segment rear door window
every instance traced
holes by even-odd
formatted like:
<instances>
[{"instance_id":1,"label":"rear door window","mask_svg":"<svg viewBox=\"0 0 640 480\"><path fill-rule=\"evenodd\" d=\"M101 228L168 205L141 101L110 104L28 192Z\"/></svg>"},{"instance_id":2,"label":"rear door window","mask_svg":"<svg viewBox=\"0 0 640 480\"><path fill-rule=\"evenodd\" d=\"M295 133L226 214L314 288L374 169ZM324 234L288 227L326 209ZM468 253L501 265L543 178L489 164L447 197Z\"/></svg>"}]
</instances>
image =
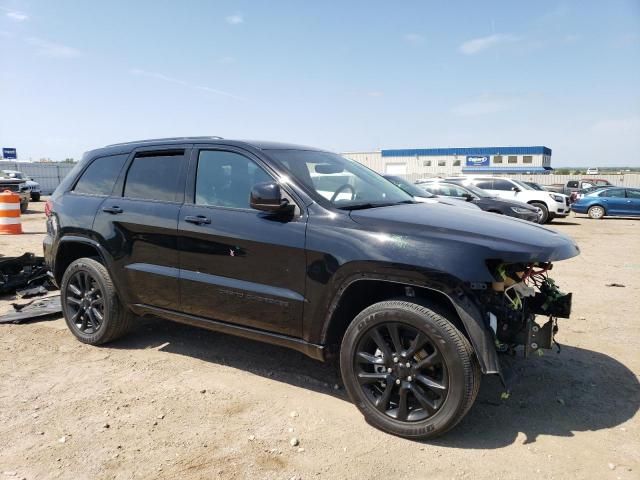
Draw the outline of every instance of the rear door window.
<instances>
[{"instance_id":1,"label":"rear door window","mask_svg":"<svg viewBox=\"0 0 640 480\"><path fill-rule=\"evenodd\" d=\"M110 195L121 170L127 158L127 154L101 157L94 160L83 173L74 187L73 192L80 194Z\"/></svg>"},{"instance_id":2,"label":"rear door window","mask_svg":"<svg viewBox=\"0 0 640 480\"><path fill-rule=\"evenodd\" d=\"M171 202L182 202L184 197L184 181L182 173L185 162L184 150L174 150L176 151L148 152L137 154L133 160L127 174L124 187L124 196L129 198Z\"/></svg>"},{"instance_id":3,"label":"rear door window","mask_svg":"<svg viewBox=\"0 0 640 480\"><path fill-rule=\"evenodd\" d=\"M600 196L602 197L617 198L625 198L625 190L616 188L617 189L609 189L602 192Z\"/></svg>"}]
</instances>

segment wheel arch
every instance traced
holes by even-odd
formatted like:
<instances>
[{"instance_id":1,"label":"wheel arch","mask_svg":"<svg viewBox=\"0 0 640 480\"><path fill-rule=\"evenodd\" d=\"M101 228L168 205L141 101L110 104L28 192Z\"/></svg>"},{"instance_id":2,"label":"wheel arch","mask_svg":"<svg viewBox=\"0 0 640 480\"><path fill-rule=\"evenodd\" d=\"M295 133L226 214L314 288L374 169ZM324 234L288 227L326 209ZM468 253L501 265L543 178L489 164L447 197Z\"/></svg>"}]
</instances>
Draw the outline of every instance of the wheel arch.
<instances>
[{"instance_id":1,"label":"wheel arch","mask_svg":"<svg viewBox=\"0 0 640 480\"><path fill-rule=\"evenodd\" d=\"M61 238L57 249L53 266L52 272L57 285L60 285L64 273L70 264L77 259L86 257L95 258L109 271L108 265L106 261L106 254L100 245L96 242L84 237L72 236L74 237L65 237Z\"/></svg>"},{"instance_id":2,"label":"wheel arch","mask_svg":"<svg viewBox=\"0 0 640 480\"><path fill-rule=\"evenodd\" d=\"M330 351L339 345L346 330L357 314L372 304L387 300L400 299L436 309L454 324L464 335L470 341L483 373L488 374L501 374L492 334L486 326L480 311L469 298L459 294L457 299L440 290L401 280L360 277L347 282L340 290L330 307L322 329L321 344L328 346Z\"/></svg>"},{"instance_id":3,"label":"wheel arch","mask_svg":"<svg viewBox=\"0 0 640 480\"><path fill-rule=\"evenodd\" d=\"M608 215L607 214L607 210L606 206L602 203L593 203L586 207L586 212L588 215L589 210L594 207L599 207L603 209L604 211L604 216Z\"/></svg>"}]
</instances>

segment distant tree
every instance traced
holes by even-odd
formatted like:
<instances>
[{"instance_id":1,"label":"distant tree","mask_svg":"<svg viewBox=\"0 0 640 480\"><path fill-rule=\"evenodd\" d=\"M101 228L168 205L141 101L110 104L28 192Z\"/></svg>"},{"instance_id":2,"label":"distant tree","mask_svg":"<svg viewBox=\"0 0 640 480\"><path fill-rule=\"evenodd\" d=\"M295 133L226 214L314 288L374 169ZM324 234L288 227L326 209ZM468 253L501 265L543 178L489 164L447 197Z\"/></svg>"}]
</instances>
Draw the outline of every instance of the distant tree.
<instances>
[{"instance_id":1,"label":"distant tree","mask_svg":"<svg viewBox=\"0 0 640 480\"><path fill-rule=\"evenodd\" d=\"M570 170L568 169L555 169L554 173L558 175L568 175L570 174Z\"/></svg>"},{"instance_id":2,"label":"distant tree","mask_svg":"<svg viewBox=\"0 0 640 480\"><path fill-rule=\"evenodd\" d=\"M63 162L64 163L75 163L75 162L74 158L65 158Z\"/></svg>"}]
</instances>

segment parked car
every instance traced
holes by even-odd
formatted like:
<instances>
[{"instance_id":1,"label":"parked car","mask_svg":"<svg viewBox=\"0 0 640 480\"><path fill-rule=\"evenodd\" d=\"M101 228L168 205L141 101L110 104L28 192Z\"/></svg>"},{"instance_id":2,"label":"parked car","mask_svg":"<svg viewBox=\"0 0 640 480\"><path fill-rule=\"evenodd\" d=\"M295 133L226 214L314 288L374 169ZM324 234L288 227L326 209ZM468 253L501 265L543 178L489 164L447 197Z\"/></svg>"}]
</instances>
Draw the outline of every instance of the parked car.
<instances>
[{"instance_id":1,"label":"parked car","mask_svg":"<svg viewBox=\"0 0 640 480\"><path fill-rule=\"evenodd\" d=\"M440 203L442 204L475 210L479 210L481 208L473 203L469 203L466 199L462 198L446 197L433 194L420 188L414 184L399 176L387 175L383 175L383 177L410 195L416 200L423 203Z\"/></svg>"},{"instance_id":2,"label":"parked car","mask_svg":"<svg viewBox=\"0 0 640 480\"><path fill-rule=\"evenodd\" d=\"M599 170L597 167L587 168L586 173L588 175L597 175L599 174Z\"/></svg>"},{"instance_id":3,"label":"parked car","mask_svg":"<svg viewBox=\"0 0 640 480\"><path fill-rule=\"evenodd\" d=\"M346 392L371 424L393 434L414 439L433 437L452 428L467 414L477 394L482 373L502 375L497 350L522 344L526 356L552 346L557 317L566 318L570 312L570 295L562 294L545 275L553 263L579 254L578 246L569 237L538 225L438 204L422 204L368 168L330 152L274 142L247 142L197 137L153 140L112 145L86 153L46 202L47 232L43 254L60 290L63 313L69 330L82 342L98 346L123 336L137 316L149 315L288 347L322 361L339 354L341 373ZM323 176L342 174L353 179L346 183L320 182ZM536 295L521 302L518 290L504 285L515 285ZM539 314L544 324L534 322Z\"/></svg>"},{"instance_id":4,"label":"parked car","mask_svg":"<svg viewBox=\"0 0 640 480\"><path fill-rule=\"evenodd\" d=\"M574 203L572 207L575 213L587 214L594 219L600 219L606 216L640 216L640 189L634 188L606 187L588 193Z\"/></svg>"},{"instance_id":5,"label":"parked car","mask_svg":"<svg viewBox=\"0 0 640 480\"><path fill-rule=\"evenodd\" d=\"M20 197L20 209L21 213L24 213L28 210L30 194L29 190L24 181L19 179L13 178L8 178L0 177L0 193L6 190L8 190L19 195Z\"/></svg>"},{"instance_id":6,"label":"parked car","mask_svg":"<svg viewBox=\"0 0 640 480\"><path fill-rule=\"evenodd\" d=\"M428 192L436 195L462 199L476 205L484 211L501 214L534 222L538 221L540 213L538 209L526 203L510 200L502 199L483 190L471 184L463 185L445 181L437 180L428 180L419 182L418 186Z\"/></svg>"},{"instance_id":7,"label":"parked car","mask_svg":"<svg viewBox=\"0 0 640 480\"><path fill-rule=\"evenodd\" d=\"M12 170L1 170L5 177L11 178L15 178L24 181L29 191L31 200L35 201L39 201L41 196L41 189L39 183L34 181L33 179L26 176L20 171Z\"/></svg>"},{"instance_id":8,"label":"parked car","mask_svg":"<svg viewBox=\"0 0 640 480\"><path fill-rule=\"evenodd\" d=\"M570 203L573 203L577 198L577 192L583 189L599 186L611 186L610 182L604 179L584 179L580 180L570 180L565 183L567 184L554 184L545 186L546 190L567 195L570 199Z\"/></svg>"},{"instance_id":9,"label":"parked car","mask_svg":"<svg viewBox=\"0 0 640 480\"><path fill-rule=\"evenodd\" d=\"M568 197L566 195L550 192L536 190L522 182L510 178L502 177L473 177L456 177L448 178L445 180L464 185L467 184L472 184L490 193L505 199L515 200L529 204L539 209L539 217L538 222L542 224L552 221L555 218L564 218L569 214L570 210Z\"/></svg>"},{"instance_id":10,"label":"parked car","mask_svg":"<svg viewBox=\"0 0 640 480\"><path fill-rule=\"evenodd\" d=\"M585 188L582 189L577 192L575 192L575 199L573 199L574 194L572 194L572 203L573 203L587 194L592 192L606 188L607 188L611 185L607 186L593 186Z\"/></svg>"}]
</instances>

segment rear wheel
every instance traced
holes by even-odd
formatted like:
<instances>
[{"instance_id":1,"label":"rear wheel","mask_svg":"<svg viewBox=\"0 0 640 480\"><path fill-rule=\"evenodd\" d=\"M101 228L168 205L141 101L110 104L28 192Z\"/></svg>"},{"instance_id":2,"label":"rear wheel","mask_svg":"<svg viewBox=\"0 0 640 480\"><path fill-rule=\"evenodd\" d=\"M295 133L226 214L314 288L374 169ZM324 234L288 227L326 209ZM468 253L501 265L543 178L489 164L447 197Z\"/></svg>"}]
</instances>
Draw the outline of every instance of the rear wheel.
<instances>
[{"instance_id":1,"label":"rear wheel","mask_svg":"<svg viewBox=\"0 0 640 480\"><path fill-rule=\"evenodd\" d=\"M601 219L605 216L605 211L603 207L599 206L593 206L588 209L588 214L590 218L595 219Z\"/></svg>"},{"instance_id":2,"label":"rear wheel","mask_svg":"<svg viewBox=\"0 0 640 480\"><path fill-rule=\"evenodd\" d=\"M549 214L548 209L544 203L538 202L531 202L531 205L537 209L538 213L538 218L537 222L540 224L543 224L547 222L549 218Z\"/></svg>"},{"instance_id":3,"label":"rear wheel","mask_svg":"<svg viewBox=\"0 0 640 480\"><path fill-rule=\"evenodd\" d=\"M31 200L36 202L40 201L40 198L41 194L39 193L32 193L31 196Z\"/></svg>"},{"instance_id":4,"label":"rear wheel","mask_svg":"<svg viewBox=\"0 0 640 480\"><path fill-rule=\"evenodd\" d=\"M343 339L340 358L343 381L348 394L369 423L389 433L412 439L425 439L439 435L454 427L465 415L475 400L480 382L480 370L471 346L462 333L442 315L428 307L405 301L386 301L372 305L359 314L349 326Z\"/></svg>"},{"instance_id":5,"label":"rear wheel","mask_svg":"<svg viewBox=\"0 0 640 480\"><path fill-rule=\"evenodd\" d=\"M112 341L124 335L129 329L134 315L121 304L107 270L102 264L92 258L80 258L69 265L64 274L61 284L61 298L64 317L70 330L81 342L93 345L98 345Z\"/></svg>"}]
</instances>

